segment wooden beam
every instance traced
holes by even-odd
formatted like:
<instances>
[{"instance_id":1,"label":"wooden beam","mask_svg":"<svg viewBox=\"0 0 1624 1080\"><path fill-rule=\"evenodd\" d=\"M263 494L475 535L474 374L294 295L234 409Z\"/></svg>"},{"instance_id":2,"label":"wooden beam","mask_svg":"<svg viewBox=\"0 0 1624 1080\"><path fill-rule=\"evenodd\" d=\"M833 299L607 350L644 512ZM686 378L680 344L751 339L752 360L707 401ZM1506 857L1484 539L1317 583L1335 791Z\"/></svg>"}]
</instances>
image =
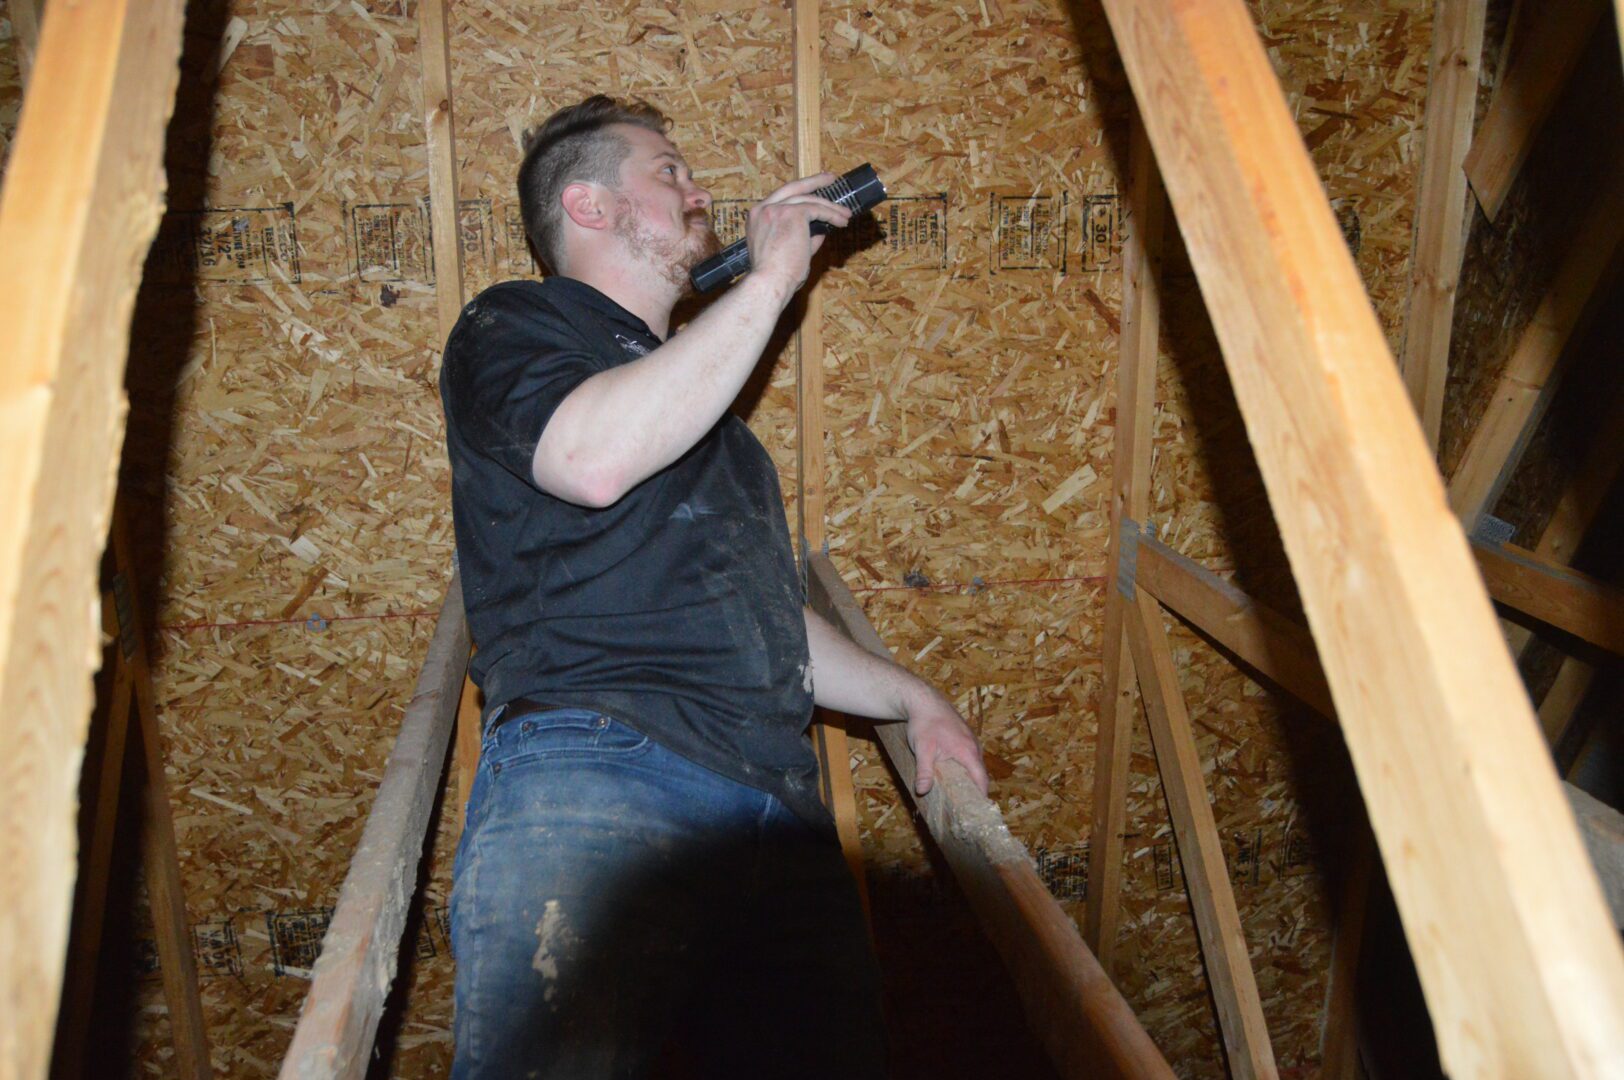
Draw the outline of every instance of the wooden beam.
<instances>
[{"instance_id":1,"label":"wooden beam","mask_svg":"<svg viewBox=\"0 0 1624 1080\"><path fill-rule=\"evenodd\" d=\"M1491 400L1449 482L1449 504L1469 532L1482 514L1490 512L1520 461L1523 450L1551 400L1558 363L1591 298L1605 277L1624 237L1624 170L1610 170L1604 187L1576 233L1556 277L1514 349L1496 384Z\"/></svg>"},{"instance_id":2,"label":"wooden beam","mask_svg":"<svg viewBox=\"0 0 1624 1080\"><path fill-rule=\"evenodd\" d=\"M455 135L446 0L418 0L419 51L430 192L430 219L440 340L447 340L464 304L464 284L458 213L458 189L455 147Z\"/></svg>"},{"instance_id":3,"label":"wooden beam","mask_svg":"<svg viewBox=\"0 0 1624 1080\"><path fill-rule=\"evenodd\" d=\"M901 778L905 795L914 802L991 940L1011 972L1030 1025L1063 1076L1082 1078L1120 1077L1173 1078L1172 1071L1081 938L1071 919L1044 887L1025 848L1010 834L996 806L983 796L962 768L950 761L939 767L936 785L922 798L913 794L915 763L902 724L876 724L876 737ZM813 553L807 563L811 606L864 648L887 659L891 655L826 555Z\"/></svg>"},{"instance_id":4,"label":"wooden beam","mask_svg":"<svg viewBox=\"0 0 1624 1080\"><path fill-rule=\"evenodd\" d=\"M466 299L458 210L458 181L447 0L418 0L419 55L430 190L430 219L439 341L448 341ZM478 764L482 737L482 711L478 688L465 676L455 738L456 816L460 833Z\"/></svg>"},{"instance_id":5,"label":"wooden beam","mask_svg":"<svg viewBox=\"0 0 1624 1080\"><path fill-rule=\"evenodd\" d=\"M43 16L43 0L8 0L8 13L11 21L19 68L19 81L26 86L38 49L41 23Z\"/></svg>"},{"instance_id":6,"label":"wooden beam","mask_svg":"<svg viewBox=\"0 0 1624 1080\"><path fill-rule=\"evenodd\" d=\"M134 627L122 624L117 613L117 593L130 586L115 579L114 590L102 594L103 633L114 641L114 673L105 708L98 709L102 722L99 768L82 847L66 970L50 1074L70 1080L79 1080L84 1074L84 1059L91 1046L91 1025L126 760L129 719L134 701L133 670L125 660L134 653Z\"/></svg>"},{"instance_id":7,"label":"wooden beam","mask_svg":"<svg viewBox=\"0 0 1624 1080\"><path fill-rule=\"evenodd\" d=\"M1244 1080L1278 1075L1254 975L1190 723L1158 602L1146 589L1135 589L1135 603L1126 613L1127 631L1179 852L1231 1075Z\"/></svg>"},{"instance_id":8,"label":"wooden beam","mask_svg":"<svg viewBox=\"0 0 1624 1080\"><path fill-rule=\"evenodd\" d=\"M1585 697L1596 675L1595 667L1577 658L1569 656L1563 659L1556 676L1539 706L1537 714L1541 729L1550 745L1556 746Z\"/></svg>"},{"instance_id":9,"label":"wooden beam","mask_svg":"<svg viewBox=\"0 0 1624 1080\"><path fill-rule=\"evenodd\" d=\"M442 775L469 654L469 638L459 577L453 575L412 697L337 902L291 1043L278 1074L284 1080L311 1080L366 1076L379 1021L395 974L406 920L416 890L417 870L436 793Z\"/></svg>"},{"instance_id":10,"label":"wooden beam","mask_svg":"<svg viewBox=\"0 0 1624 1080\"><path fill-rule=\"evenodd\" d=\"M0 1076L39 1077L47 1070L61 984L76 862L77 788L92 699L90 673L100 658L97 569L105 541L123 431L123 379L131 315L142 263L162 211L164 133L178 82L182 5L178 0L86 0L56 5L41 29L40 46L0 193L0 476L0 683L0 819L6 832L4 880L0 900Z\"/></svg>"},{"instance_id":11,"label":"wooden beam","mask_svg":"<svg viewBox=\"0 0 1624 1080\"><path fill-rule=\"evenodd\" d=\"M1441 425L1452 322L1466 236L1468 193L1462 165L1471 141L1484 32L1486 0L1434 0L1429 83L1423 129L1423 143L1405 333L1399 366L1431 449L1436 453Z\"/></svg>"},{"instance_id":12,"label":"wooden beam","mask_svg":"<svg viewBox=\"0 0 1624 1080\"><path fill-rule=\"evenodd\" d=\"M1300 626L1264 605L1259 604L1239 588L1148 535L1139 541L1136 582L1165 606L1217 642L1257 672L1328 717L1335 717L1335 710L1313 640Z\"/></svg>"},{"instance_id":13,"label":"wooden beam","mask_svg":"<svg viewBox=\"0 0 1624 1080\"><path fill-rule=\"evenodd\" d=\"M191 929L181 877L178 848L165 778L165 763L154 688L148 663L138 587L132 573L133 559L121 514L115 510L111 539L114 567L128 582L123 616L129 620L133 648L126 662L131 670L137 722L129 733L141 752L136 782L140 785L143 813L140 835L149 901L175 1053L176 1074L184 1080L206 1080L212 1073L191 939Z\"/></svg>"},{"instance_id":14,"label":"wooden beam","mask_svg":"<svg viewBox=\"0 0 1624 1080\"><path fill-rule=\"evenodd\" d=\"M809 552L826 550L826 487L824 359L822 274L816 273L810 287L804 292L800 323L796 335L798 421L797 428L797 505L803 561ZM792 0L792 25L794 144L797 177L815 174L823 170L821 151L821 59L818 0ZM866 913L868 900L846 728L820 715L814 731L814 746L819 759L824 801L833 816L844 856L856 882Z\"/></svg>"},{"instance_id":15,"label":"wooden beam","mask_svg":"<svg viewBox=\"0 0 1624 1080\"><path fill-rule=\"evenodd\" d=\"M1321 1039L1321 1080L1359 1080L1363 1073L1359 1050L1359 1030L1357 1001L1358 969L1366 931L1374 866L1377 855L1367 827L1361 820L1355 832L1356 838L1346 878L1341 889L1341 904L1337 912L1328 973Z\"/></svg>"},{"instance_id":16,"label":"wooden beam","mask_svg":"<svg viewBox=\"0 0 1624 1080\"><path fill-rule=\"evenodd\" d=\"M1539 557L1534 552L1512 545L1494 545L1474 540L1473 548L1489 594L1500 603L1618 655L1624 655L1624 592L1594 577Z\"/></svg>"},{"instance_id":17,"label":"wooden beam","mask_svg":"<svg viewBox=\"0 0 1624 1080\"><path fill-rule=\"evenodd\" d=\"M1496 90L1464 163L1465 174L1488 220L1494 221L1540 129L1575 68L1606 6L1605 0L1547 0L1536 13L1527 14L1530 23Z\"/></svg>"},{"instance_id":18,"label":"wooden beam","mask_svg":"<svg viewBox=\"0 0 1624 1080\"><path fill-rule=\"evenodd\" d=\"M1335 719L1322 675L1309 671L1302 658L1314 656L1314 642L1306 629L1287 617L1254 600L1231 583L1152 539L1140 541L1138 583L1187 623L1229 651L1247 667L1293 695L1328 719ZM1606 833L1595 837L1596 822L1580 813L1577 823L1586 847L1593 853L1597 844L1606 841ZM1624 914L1608 899L1620 927L1624 929ZM1573 802L1573 785L1563 782L1562 791ZM1610 871L1599 864L1595 868L1604 879ZM1624 858L1624 853L1614 853L1612 859Z\"/></svg>"},{"instance_id":19,"label":"wooden beam","mask_svg":"<svg viewBox=\"0 0 1624 1080\"><path fill-rule=\"evenodd\" d=\"M1119 340L1113 494L1107 557L1107 581L1115 581L1119 575L1123 521L1142 522L1149 513L1151 457L1160 317L1159 269L1166 218L1166 198L1144 128L1135 116L1132 121L1128 207L1124 224L1122 287L1123 301ZM1138 709L1132 693L1137 682L1124 627L1125 596L1119 589L1108 588L1105 597L1102 686L1097 711L1096 761L1084 934L1107 974L1111 975L1118 931L1126 813L1127 778L1133 726Z\"/></svg>"},{"instance_id":20,"label":"wooden beam","mask_svg":"<svg viewBox=\"0 0 1624 1080\"><path fill-rule=\"evenodd\" d=\"M1565 791L1575 815L1614 918L1615 926L1624 929L1624 814L1600 801L1576 786L1570 784L1565 786Z\"/></svg>"},{"instance_id":21,"label":"wooden beam","mask_svg":"<svg viewBox=\"0 0 1624 1080\"><path fill-rule=\"evenodd\" d=\"M1624 1071L1624 958L1522 689L1380 328L1243 0L1103 0L1215 327L1314 634L1426 994L1446 1069L1455 1075L1599 1075Z\"/></svg>"},{"instance_id":22,"label":"wooden beam","mask_svg":"<svg viewBox=\"0 0 1624 1080\"><path fill-rule=\"evenodd\" d=\"M466 822L466 813L477 771L482 742L482 694L469 676L465 675L459 699L454 738L454 771L457 786L455 835L459 837Z\"/></svg>"}]
</instances>

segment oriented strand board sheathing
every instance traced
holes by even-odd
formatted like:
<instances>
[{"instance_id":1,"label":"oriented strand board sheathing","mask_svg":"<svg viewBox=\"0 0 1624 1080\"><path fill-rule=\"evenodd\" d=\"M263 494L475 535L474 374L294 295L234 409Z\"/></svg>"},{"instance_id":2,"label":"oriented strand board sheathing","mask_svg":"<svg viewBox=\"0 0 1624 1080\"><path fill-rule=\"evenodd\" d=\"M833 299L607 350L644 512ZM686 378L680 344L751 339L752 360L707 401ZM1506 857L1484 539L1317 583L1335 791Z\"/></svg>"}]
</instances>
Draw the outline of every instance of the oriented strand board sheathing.
<instances>
[{"instance_id":1,"label":"oriented strand board sheathing","mask_svg":"<svg viewBox=\"0 0 1624 1080\"><path fill-rule=\"evenodd\" d=\"M965 703L1004 772L996 792L1017 835L1049 863L1051 881L1075 890L1087 818L1098 673L1099 594L1109 478L1118 282L1110 212L1117 191L1123 87L1106 31L1089 9L1000 1L980 7L826 5L827 160L873 160L898 195L946 197L945 273L922 266L891 245L856 255L831 277L827 360L831 538L834 558L899 657L942 679ZM1410 231L1431 5L1263 4L1262 29L1389 334L1397 340ZM1235 864L1264 866L1290 846L1294 876L1237 888L1278 1057L1288 1069L1314 1067L1328 923L1306 821L1292 818L1303 780L1280 732L1271 699L1204 648L1191 653L1187 690L1198 727L1222 714L1228 743L1203 738L1202 752L1268 764L1237 770L1218 794L1217 814ZM1289 608L1293 594L1263 494L1186 261L1169 252L1166 356L1159 378L1152 516L1174 545L1218 568L1236 565L1247 588ZM1130 1000L1180 1075L1222 1075L1218 1041L1147 742L1134 757L1123 984ZM910 859L915 839L872 751L858 743L860 798L875 869ZM916 592L862 591L913 583Z\"/></svg>"},{"instance_id":2,"label":"oriented strand board sheathing","mask_svg":"<svg viewBox=\"0 0 1624 1080\"><path fill-rule=\"evenodd\" d=\"M159 689L186 877L218 1066L232 1075L271 1076L307 984L297 975L335 896L420 659L451 556L448 490L434 377L438 348L422 201L427 193L412 4L403 0L239 1L193 18L188 41L194 108L175 136L175 209L149 274L133 367L132 476L160 623ZM1091 770L1118 310L1119 155L1125 151L1126 84L1096 9L1046 0L972 0L880 6L824 0L825 160L835 170L872 160L892 190L875 230L836 239L827 300L829 531L833 556L898 654L956 694L987 742L1007 818L1079 918ZM451 25L465 264L470 288L534 271L517 231L512 179L522 128L595 89L646 96L675 117L674 137L716 197L719 231L736 234L744 207L787 177L792 149L788 12L778 6L719 0L593 6L459 0ZM1272 697L1179 629L1179 657L1277 1053L1287 1070L1313 1068L1328 928L1306 794L1321 763ZM1391 339L1399 334L1426 64L1430 3L1270 2L1254 9ZM972 924L930 860L869 743L857 741L858 796L903 1075L925 1045L962 1048L941 1063L1024 1061L1031 1048L984 947L941 960ZM1172 544L1283 605L1290 591L1237 418L1214 405L1224 375L1176 237L1169 240L1167 357L1160 373L1152 518ZM1222 1075L1209 1001L1144 730L1133 761L1123 987L1181 1076ZM449 1060L450 968L441 921L452 852L444 814L393 1046L393 1076L437 1075ZM780 354L758 379L750 419L793 485L793 369ZM963 974L979 1016L998 1014L978 1051L923 971ZM159 1076L167 1053L162 1016L146 1014L142 1067ZM0 67L0 127L15 114L5 68Z\"/></svg>"}]
</instances>

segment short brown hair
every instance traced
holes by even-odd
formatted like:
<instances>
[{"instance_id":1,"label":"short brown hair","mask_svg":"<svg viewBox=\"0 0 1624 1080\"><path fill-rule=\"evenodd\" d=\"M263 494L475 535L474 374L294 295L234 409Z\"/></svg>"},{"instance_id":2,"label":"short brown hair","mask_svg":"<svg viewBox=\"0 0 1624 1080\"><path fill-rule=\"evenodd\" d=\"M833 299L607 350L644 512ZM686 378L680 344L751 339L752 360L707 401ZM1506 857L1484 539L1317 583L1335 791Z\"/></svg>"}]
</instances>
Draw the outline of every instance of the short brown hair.
<instances>
[{"instance_id":1,"label":"short brown hair","mask_svg":"<svg viewBox=\"0 0 1624 1080\"><path fill-rule=\"evenodd\" d=\"M619 190L619 168L631 150L626 141L607 128L615 124L633 124L665 135L672 123L659 109L639 99L626 101L599 94L553 113L541 126L524 132L524 155L518 174L518 195L526 232L541 259L556 273L562 273L564 250L561 193L570 183L588 181Z\"/></svg>"}]
</instances>

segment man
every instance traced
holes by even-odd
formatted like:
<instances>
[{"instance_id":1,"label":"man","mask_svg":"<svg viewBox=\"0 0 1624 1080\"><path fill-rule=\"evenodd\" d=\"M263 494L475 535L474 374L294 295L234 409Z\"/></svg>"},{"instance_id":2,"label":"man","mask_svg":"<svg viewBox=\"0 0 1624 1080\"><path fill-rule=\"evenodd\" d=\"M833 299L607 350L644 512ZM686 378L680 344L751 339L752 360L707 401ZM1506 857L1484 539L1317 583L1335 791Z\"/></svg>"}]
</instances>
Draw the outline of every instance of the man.
<instances>
[{"instance_id":1,"label":"man","mask_svg":"<svg viewBox=\"0 0 1624 1080\"><path fill-rule=\"evenodd\" d=\"M640 1076L679 1055L706 1076L868 1077L886 1073L876 971L856 893L817 791L816 762L805 733L814 702L845 713L906 722L926 791L942 759L956 759L986 789L979 748L951 702L919 679L855 646L804 606L773 464L745 424L729 411L821 245L810 224L847 225L849 211L812 193L835 177L825 173L783 185L750 213L747 230L754 269L677 335L669 334L672 308L688 289L688 270L718 248L707 214L711 199L665 134L669 122L653 107L595 96L553 115L528 141L518 185L527 232L554 277L495 285L466 306L446 346L442 373L457 542L467 613L478 650L471 667L487 701L482 757L455 866L450 918L457 965L455 1078Z\"/></svg>"}]
</instances>

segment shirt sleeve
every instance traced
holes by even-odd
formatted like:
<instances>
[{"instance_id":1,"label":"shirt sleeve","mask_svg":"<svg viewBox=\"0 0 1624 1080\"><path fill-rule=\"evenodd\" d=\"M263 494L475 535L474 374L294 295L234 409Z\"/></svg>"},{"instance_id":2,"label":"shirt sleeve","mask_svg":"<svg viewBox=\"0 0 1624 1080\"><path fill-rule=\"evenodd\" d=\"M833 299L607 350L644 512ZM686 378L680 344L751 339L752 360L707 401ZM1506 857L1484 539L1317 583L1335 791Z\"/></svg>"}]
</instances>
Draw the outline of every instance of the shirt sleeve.
<instances>
[{"instance_id":1,"label":"shirt sleeve","mask_svg":"<svg viewBox=\"0 0 1624 1080\"><path fill-rule=\"evenodd\" d=\"M533 487L533 456L542 433L559 404L581 383L606 367L571 326L545 303L488 294L477 299L464 311L446 349L441 390L449 424L455 425L471 450L490 458Z\"/></svg>"}]
</instances>

